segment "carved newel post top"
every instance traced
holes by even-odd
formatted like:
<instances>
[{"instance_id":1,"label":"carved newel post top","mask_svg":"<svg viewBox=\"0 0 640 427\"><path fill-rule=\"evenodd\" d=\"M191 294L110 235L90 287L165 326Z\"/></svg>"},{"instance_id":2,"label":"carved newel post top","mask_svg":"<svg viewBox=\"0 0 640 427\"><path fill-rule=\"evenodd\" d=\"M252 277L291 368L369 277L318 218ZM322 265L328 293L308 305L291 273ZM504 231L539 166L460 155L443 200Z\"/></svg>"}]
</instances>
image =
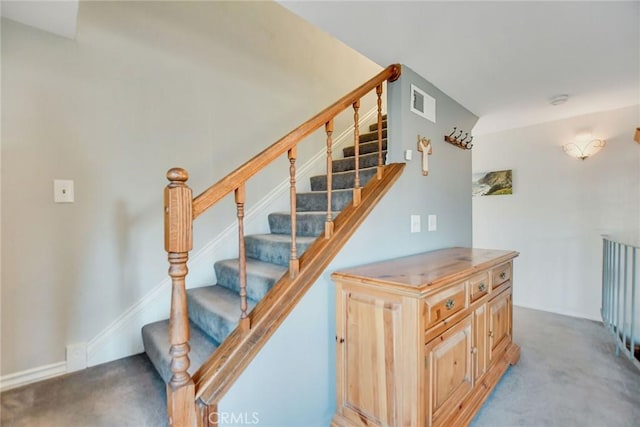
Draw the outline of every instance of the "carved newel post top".
<instances>
[{"instance_id":1,"label":"carved newel post top","mask_svg":"<svg viewBox=\"0 0 640 427\"><path fill-rule=\"evenodd\" d=\"M167 172L166 176L169 181L178 183L182 182L183 183L187 181L189 177L188 173L185 169L176 167L169 170Z\"/></svg>"}]
</instances>

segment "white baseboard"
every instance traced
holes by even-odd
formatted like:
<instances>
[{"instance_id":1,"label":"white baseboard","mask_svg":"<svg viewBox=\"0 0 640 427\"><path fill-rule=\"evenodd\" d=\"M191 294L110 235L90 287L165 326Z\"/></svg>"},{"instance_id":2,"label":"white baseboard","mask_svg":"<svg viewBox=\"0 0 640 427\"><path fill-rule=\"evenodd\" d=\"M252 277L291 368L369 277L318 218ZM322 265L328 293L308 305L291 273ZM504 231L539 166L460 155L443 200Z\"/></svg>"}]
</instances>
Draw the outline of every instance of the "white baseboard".
<instances>
[{"instance_id":1,"label":"white baseboard","mask_svg":"<svg viewBox=\"0 0 640 427\"><path fill-rule=\"evenodd\" d=\"M52 364L38 367L23 371L10 374L0 377L0 391L4 392L4 391L51 378L67 373L66 362L59 362Z\"/></svg>"},{"instance_id":2,"label":"white baseboard","mask_svg":"<svg viewBox=\"0 0 640 427\"><path fill-rule=\"evenodd\" d=\"M590 320L598 322L602 322L602 318L598 316L592 316L588 314L584 313L577 312L569 310L538 306L534 304L523 304L519 302L514 302L513 305L519 307L556 314L571 317L583 319Z\"/></svg>"},{"instance_id":3,"label":"white baseboard","mask_svg":"<svg viewBox=\"0 0 640 427\"><path fill-rule=\"evenodd\" d=\"M140 329L146 324L167 318L169 313L171 285L170 279L167 277L117 318L97 335L87 343L87 365L92 366L143 352ZM189 273L188 279L189 287L203 286L215 282L212 265L215 260L237 256L229 254L237 244L237 223L230 224L220 233L200 250L191 255L188 263ZM245 215L245 228L249 230L252 222L261 218L272 211L271 206L289 194L290 183L287 178L248 210ZM312 171L325 162L326 150L321 150L297 169L297 179L301 181L308 178ZM333 149L337 150L353 142L353 124L333 139ZM377 108L373 108L361 116L360 122L365 123L377 115Z\"/></svg>"}]
</instances>

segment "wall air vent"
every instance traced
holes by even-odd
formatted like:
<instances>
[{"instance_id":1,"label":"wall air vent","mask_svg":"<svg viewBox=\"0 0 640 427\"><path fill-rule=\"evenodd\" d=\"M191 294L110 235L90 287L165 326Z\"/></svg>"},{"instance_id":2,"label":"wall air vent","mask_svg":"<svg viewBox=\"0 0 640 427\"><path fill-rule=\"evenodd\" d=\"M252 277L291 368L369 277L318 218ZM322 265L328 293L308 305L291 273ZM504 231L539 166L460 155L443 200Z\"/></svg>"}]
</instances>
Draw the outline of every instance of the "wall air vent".
<instances>
[{"instance_id":1,"label":"wall air vent","mask_svg":"<svg viewBox=\"0 0 640 427\"><path fill-rule=\"evenodd\" d=\"M435 123L436 121L436 100L425 92L414 85L411 85L411 104L410 108L412 112Z\"/></svg>"}]
</instances>

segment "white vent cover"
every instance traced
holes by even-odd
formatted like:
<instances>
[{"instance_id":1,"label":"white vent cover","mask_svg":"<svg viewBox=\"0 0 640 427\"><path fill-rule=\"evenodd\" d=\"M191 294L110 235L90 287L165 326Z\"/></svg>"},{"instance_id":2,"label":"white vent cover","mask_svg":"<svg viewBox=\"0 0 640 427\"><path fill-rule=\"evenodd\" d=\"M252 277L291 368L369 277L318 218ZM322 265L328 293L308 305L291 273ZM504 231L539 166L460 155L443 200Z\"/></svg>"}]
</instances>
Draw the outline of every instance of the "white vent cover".
<instances>
[{"instance_id":1,"label":"white vent cover","mask_svg":"<svg viewBox=\"0 0 640 427\"><path fill-rule=\"evenodd\" d=\"M436 121L436 100L418 87L412 84L411 87L411 103L410 107L411 111L422 117L423 117L435 123Z\"/></svg>"}]
</instances>

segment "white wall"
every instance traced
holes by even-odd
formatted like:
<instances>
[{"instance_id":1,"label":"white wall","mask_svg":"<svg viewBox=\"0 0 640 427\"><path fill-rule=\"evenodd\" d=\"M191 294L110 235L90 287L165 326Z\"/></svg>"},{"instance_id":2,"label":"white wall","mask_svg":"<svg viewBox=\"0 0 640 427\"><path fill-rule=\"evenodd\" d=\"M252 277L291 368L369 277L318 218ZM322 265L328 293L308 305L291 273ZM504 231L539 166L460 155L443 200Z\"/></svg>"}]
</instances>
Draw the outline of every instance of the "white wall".
<instances>
[{"instance_id":1,"label":"white wall","mask_svg":"<svg viewBox=\"0 0 640 427\"><path fill-rule=\"evenodd\" d=\"M513 169L513 195L479 197L473 198L473 244L478 247L518 250L521 254L514 264L514 304L558 313L599 320L601 299L601 266L602 250L601 235L609 233L640 237L640 146L633 141L633 133L640 120L640 106L632 106L498 133L476 136L473 152L473 172ZM607 144L600 153L583 161L567 156L560 147L578 134L590 130L594 136L605 139Z\"/></svg>"},{"instance_id":2,"label":"white wall","mask_svg":"<svg viewBox=\"0 0 640 427\"><path fill-rule=\"evenodd\" d=\"M76 40L65 39L7 20L2 21L2 239L2 375L64 361L66 344L90 341L167 277L167 262L163 247L162 198L166 169L182 165L191 173L190 184L198 193L382 68L274 3L206 2L81 2ZM226 200L196 224L195 252L235 220L233 201ZM288 175L288 163L284 158L248 186L248 208ZM75 204L52 203L52 179L75 179ZM317 138L300 148L301 160L323 148L324 138ZM336 123L336 134L352 120L346 116Z\"/></svg>"}]
</instances>

